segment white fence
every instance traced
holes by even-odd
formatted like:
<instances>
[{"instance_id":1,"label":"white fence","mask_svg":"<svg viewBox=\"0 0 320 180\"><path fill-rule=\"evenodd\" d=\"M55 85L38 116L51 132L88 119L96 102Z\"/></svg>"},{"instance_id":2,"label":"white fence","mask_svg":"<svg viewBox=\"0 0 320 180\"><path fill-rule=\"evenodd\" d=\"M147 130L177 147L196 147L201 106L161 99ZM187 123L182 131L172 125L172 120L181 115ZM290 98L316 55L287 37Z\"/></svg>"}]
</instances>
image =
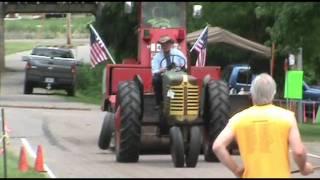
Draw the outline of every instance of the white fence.
<instances>
[{"instance_id":1,"label":"white fence","mask_svg":"<svg viewBox=\"0 0 320 180\"><path fill-rule=\"evenodd\" d=\"M303 112L303 122L305 123L320 124L320 118L319 107L320 101L308 101L302 100ZM292 111L296 113L297 115L297 103L300 101L296 100L277 99L275 99L274 102L274 104L284 108Z\"/></svg>"}]
</instances>

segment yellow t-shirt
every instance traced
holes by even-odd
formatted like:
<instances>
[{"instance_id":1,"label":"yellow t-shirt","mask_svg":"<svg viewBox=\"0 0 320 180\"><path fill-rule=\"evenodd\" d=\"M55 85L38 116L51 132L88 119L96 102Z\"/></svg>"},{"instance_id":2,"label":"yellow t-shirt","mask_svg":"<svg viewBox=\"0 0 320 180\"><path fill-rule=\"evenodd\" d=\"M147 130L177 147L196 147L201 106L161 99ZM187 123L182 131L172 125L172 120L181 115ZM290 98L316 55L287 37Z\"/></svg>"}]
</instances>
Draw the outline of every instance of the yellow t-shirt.
<instances>
[{"instance_id":1,"label":"yellow t-shirt","mask_svg":"<svg viewBox=\"0 0 320 180\"><path fill-rule=\"evenodd\" d=\"M290 166L288 150L289 146L288 141L289 132L291 127L291 121L295 120L294 113L285 109L269 104L270 105L257 106L253 106L236 114L230 121L232 130L235 134L236 139L239 146L240 154L241 158L243 161L245 172L244 170L243 178L248 178L252 177L256 178L260 177L264 178L279 177L277 178L286 177L290 177Z\"/></svg>"}]
</instances>

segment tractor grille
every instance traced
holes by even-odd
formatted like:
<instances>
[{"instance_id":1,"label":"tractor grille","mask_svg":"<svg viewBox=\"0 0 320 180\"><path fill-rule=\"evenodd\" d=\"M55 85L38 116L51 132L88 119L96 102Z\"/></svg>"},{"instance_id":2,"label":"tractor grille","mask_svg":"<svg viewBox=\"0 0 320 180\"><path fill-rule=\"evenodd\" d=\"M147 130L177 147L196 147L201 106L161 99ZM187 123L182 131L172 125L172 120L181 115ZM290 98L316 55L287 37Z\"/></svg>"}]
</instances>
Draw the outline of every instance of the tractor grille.
<instances>
[{"instance_id":1,"label":"tractor grille","mask_svg":"<svg viewBox=\"0 0 320 180\"><path fill-rule=\"evenodd\" d=\"M170 101L170 115L172 115L176 116L178 120L182 121L185 119L189 120L193 120L198 116L199 108L199 89L197 85L193 85L188 82L189 81L185 81L180 84L180 85L176 86L172 86L171 85L170 90L174 92L174 96Z\"/></svg>"}]
</instances>

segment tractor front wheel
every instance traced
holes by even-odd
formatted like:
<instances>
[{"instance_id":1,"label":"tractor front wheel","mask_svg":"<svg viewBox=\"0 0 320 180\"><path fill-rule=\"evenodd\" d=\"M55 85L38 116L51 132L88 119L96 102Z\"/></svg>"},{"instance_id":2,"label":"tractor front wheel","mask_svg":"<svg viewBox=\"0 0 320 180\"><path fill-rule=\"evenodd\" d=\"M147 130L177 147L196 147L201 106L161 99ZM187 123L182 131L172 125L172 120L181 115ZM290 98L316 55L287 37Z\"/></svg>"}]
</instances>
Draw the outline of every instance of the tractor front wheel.
<instances>
[{"instance_id":1,"label":"tractor front wheel","mask_svg":"<svg viewBox=\"0 0 320 180\"><path fill-rule=\"evenodd\" d=\"M114 123L115 117L113 113L107 112L104 118L99 138L98 143L99 148L104 150L109 148L110 143L112 136L113 131L114 133Z\"/></svg>"},{"instance_id":2,"label":"tractor front wheel","mask_svg":"<svg viewBox=\"0 0 320 180\"><path fill-rule=\"evenodd\" d=\"M170 137L171 153L172 159L175 167L184 167L184 141L180 127L174 126L170 128Z\"/></svg>"},{"instance_id":3,"label":"tractor front wheel","mask_svg":"<svg viewBox=\"0 0 320 180\"><path fill-rule=\"evenodd\" d=\"M201 134L200 127L198 126L192 126L190 129L190 135L188 147L186 151L186 166L189 167L194 167L196 166L198 161L198 157L200 153L201 147Z\"/></svg>"}]
</instances>

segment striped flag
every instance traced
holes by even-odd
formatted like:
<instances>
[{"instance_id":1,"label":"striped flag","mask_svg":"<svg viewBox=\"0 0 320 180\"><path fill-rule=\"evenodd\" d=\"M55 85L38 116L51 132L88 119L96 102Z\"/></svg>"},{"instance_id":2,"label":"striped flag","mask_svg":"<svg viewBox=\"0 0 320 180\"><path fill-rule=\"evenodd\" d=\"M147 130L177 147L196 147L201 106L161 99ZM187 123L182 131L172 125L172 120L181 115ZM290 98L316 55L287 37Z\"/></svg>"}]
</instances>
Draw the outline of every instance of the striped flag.
<instances>
[{"instance_id":1,"label":"striped flag","mask_svg":"<svg viewBox=\"0 0 320 180\"><path fill-rule=\"evenodd\" d=\"M206 26L193 46L190 51L192 51L194 48L198 53L198 57L196 62L196 66L202 67L205 66L206 62L206 52L208 37L208 26Z\"/></svg>"},{"instance_id":2,"label":"striped flag","mask_svg":"<svg viewBox=\"0 0 320 180\"><path fill-rule=\"evenodd\" d=\"M113 64L115 64L115 63L108 50L104 43L97 32L91 24L89 25L90 29L90 56L91 64L93 68L97 65L110 59L112 60Z\"/></svg>"}]
</instances>

